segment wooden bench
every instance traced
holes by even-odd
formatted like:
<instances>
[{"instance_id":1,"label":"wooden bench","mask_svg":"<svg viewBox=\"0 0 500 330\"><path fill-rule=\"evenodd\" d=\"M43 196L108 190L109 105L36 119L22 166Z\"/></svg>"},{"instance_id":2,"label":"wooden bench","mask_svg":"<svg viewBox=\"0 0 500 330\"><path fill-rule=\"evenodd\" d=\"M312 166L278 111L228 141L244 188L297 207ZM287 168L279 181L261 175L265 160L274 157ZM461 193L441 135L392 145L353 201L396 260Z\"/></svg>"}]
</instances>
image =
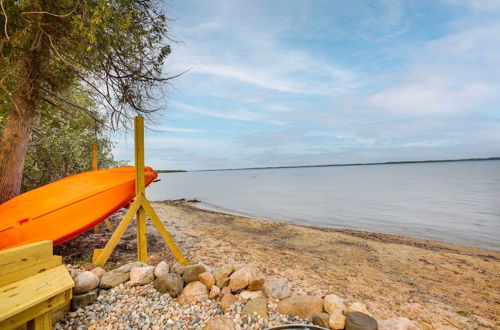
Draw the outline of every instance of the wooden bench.
<instances>
[{"instance_id":1,"label":"wooden bench","mask_svg":"<svg viewBox=\"0 0 500 330\"><path fill-rule=\"evenodd\" d=\"M74 282L64 266L60 256L53 256L52 241L44 241L0 251L0 329L13 329L26 324L28 329L52 329L51 313L70 301L72 297L72 289Z\"/></svg>"}]
</instances>

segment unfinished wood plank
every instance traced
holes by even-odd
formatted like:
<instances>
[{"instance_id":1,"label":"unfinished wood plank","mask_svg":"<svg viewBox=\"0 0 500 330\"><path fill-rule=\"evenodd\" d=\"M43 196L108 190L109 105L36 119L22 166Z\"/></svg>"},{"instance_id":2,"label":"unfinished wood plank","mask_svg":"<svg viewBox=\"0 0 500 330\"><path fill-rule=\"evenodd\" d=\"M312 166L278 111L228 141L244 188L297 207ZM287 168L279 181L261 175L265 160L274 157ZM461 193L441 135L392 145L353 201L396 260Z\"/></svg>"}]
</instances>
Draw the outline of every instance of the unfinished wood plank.
<instances>
[{"instance_id":1,"label":"unfinished wood plank","mask_svg":"<svg viewBox=\"0 0 500 330\"><path fill-rule=\"evenodd\" d=\"M50 330L52 329L52 325L51 316L49 312L47 312L35 318L28 323L27 329L30 330Z\"/></svg>"},{"instance_id":2,"label":"unfinished wood plank","mask_svg":"<svg viewBox=\"0 0 500 330\"><path fill-rule=\"evenodd\" d=\"M60 265L62 264L62 256L52 256L48 259L43 258L38 262L31 263L27 264L25 263L21 263L16 266L11 268L6 267L0 274L0 287L20 280L37 274Z\"/></svg>"},{"instance_id":3,"label":"unfinished wood plank","mask_svg":"<svg viewBox=\"0 0 500 330\"><path fill-rule=\"evenodd\" d=\"M0 322L18 313L45 301L57 294L62 293L70 289L74 286L74 282L65 267L61 265L25 279L0 287L0 300L3 304L0 304Z\"/></svg>"},{"instance_id":4,"label":"unfinished wood plank","mask_svg":"<svg viewBox=\"0 0 500 330\"><path fill-rule=\"evenodd\" d=\"M53 254L52 243L51 241L43 241L29 244L0 251L0 278L5 273L10 273L14 272L18 269L25 269L27 266L52 259ZM2 285L7 283L3 283Z\"/></svg>"}]
</instances>

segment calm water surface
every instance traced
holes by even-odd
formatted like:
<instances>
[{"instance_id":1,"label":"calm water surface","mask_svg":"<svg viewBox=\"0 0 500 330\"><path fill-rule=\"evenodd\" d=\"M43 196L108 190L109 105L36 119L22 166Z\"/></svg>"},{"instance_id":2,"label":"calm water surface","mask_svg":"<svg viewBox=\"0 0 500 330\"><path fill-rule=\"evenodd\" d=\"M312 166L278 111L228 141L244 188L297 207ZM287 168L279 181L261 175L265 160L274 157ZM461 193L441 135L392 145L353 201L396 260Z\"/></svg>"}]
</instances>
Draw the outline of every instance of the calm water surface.
<instances>
[{"instance_id":1,"label":"calm water surface","mask_svg":"<svg viewBox=\"0 0 500 330\"><path fill-rule=\"evenodd\" d=\"M196 198L204 202L199 206L223 212L325 227L355 229L395 233L467 245L500 250L500 161L472 161L466 162L308 168L201 172L160 174L161 182L154 183L148 190L149 199L156 200L187 198Z\"/></svg>"}]
</instances>

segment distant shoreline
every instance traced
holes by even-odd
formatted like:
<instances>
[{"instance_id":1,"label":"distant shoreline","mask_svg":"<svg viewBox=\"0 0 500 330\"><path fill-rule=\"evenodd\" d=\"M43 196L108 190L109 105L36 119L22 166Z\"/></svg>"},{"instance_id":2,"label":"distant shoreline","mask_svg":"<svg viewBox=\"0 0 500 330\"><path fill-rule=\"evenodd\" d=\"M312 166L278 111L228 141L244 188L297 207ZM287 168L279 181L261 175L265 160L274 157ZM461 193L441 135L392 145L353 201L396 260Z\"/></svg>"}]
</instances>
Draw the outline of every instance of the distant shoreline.
<instances>
[{"instance_id":1,"label":"distant shoreline","mask_svg":"<svg viewBox=\"0 0 500 330\"><path fill-rule=\"evenodd\" d=\"M382 162L360 163L353 163L331 164L309 165L287 166L262 167L240 168L213 169L192 170L188 171L167 171L161 170L156 172L160 173L165 172L194 172L217 171L227 171L250 170L273 169L300 168L330 167L349 166L359 166L382 165L392 165L405 164L428 163L457 162L472 161L481 161L500 160L500 157L491 157L487 158L479 158L457 159L433 160L426 160L400 161Z\"/></svg>"}]
</instances>

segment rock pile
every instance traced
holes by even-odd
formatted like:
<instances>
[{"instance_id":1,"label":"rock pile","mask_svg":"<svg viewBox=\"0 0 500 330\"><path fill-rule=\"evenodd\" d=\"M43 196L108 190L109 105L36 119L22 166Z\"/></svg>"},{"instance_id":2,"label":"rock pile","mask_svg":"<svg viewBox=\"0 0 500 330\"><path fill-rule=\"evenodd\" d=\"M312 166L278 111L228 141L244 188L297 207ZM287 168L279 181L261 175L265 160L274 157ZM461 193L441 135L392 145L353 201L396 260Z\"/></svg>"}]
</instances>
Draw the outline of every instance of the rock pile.
<instances>
[{"instance_id":1,"label":"rock pile","mask_svg":"<svg viewBox=\"0 0 500 330\"><path fill-rule=\"evenodd\" d=\"M358 302L347 304L346 300L333 294L323 297L307 295L292 295L292 291L287 281L274 277L266 279L258 269L251 267L236 268L232 265L224 265L213 270L202 263L185 267L177 263L170 266L163 260L155 267L138 262L127 264L107 272L99 267L83 272L68 266L68 270L75 281L74 293L72 303L73 312L68 314L55 328L95 328L126 329L130 328L157 329L169 328L174 329L259 329L276 325L294 323L313 324L330 329L365 330L377 329L386 330L413 330L417 329L414 323L405 318L394 318L377 322L370 314L366 306Z\"/></svg>"}]
</instances>

